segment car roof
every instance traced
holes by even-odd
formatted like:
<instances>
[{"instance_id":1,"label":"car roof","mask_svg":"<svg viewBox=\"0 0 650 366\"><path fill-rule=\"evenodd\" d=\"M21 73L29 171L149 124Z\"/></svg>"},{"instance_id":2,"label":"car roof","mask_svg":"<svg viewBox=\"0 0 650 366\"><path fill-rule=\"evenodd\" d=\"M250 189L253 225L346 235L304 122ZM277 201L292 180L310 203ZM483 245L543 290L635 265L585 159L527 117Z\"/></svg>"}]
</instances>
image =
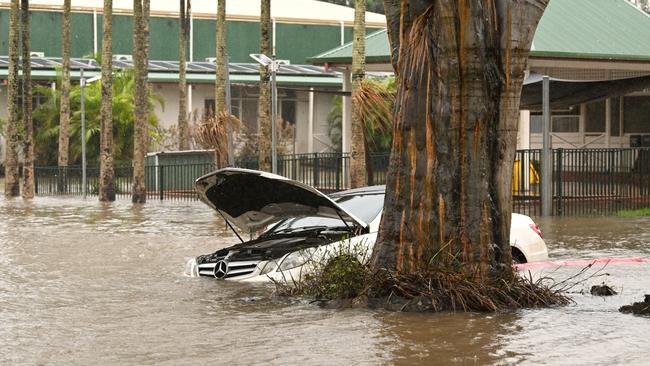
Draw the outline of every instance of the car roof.
<instances>
[{"instance_id":1,"label":"car roof","mask_svg":"<svg viewBox=\"0 0 650 366\"><path fill-rule=\"evenodd\" d=\"M386 189L385 185L376 185L374 186L370 186L357 188L338 192L334 193L329 196L333 197L337 197L349 195L370 194L384 194Z\"/></svg>"}]
</instances>

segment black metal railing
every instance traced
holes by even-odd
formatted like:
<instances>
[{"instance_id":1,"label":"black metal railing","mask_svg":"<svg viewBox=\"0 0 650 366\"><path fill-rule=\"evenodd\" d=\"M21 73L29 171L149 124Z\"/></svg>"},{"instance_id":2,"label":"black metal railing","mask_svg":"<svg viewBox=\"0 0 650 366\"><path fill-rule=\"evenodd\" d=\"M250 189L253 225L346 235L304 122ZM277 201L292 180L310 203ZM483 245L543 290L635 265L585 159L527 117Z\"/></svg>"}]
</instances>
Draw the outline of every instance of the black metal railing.
<instances>
[{"instance_id":1,"label":"black metal railing","mask_svg":"<svg viewBox=\"0 0 650 366\"><path fill-rule=\"evenodd\" d=\"M650 148L620 148L618 149L554 149L552 156L553 160L552 185L553 199L552 214L557 216L596 215L606 215L620 211L650 207ZM516 154L513 176L513 211L531 215L541 215L541 150L519 150Z\"/></svg>"},{"instance_id":2,"label":"black metal railing","mask_svg":"<svg viewBox=\"0 0 650 366\"><path fill-rule=\"evenodd\" d=\"M626 148L622 149L554 149L553 154L553 215L603 215L622 210L650 207L650 148ZM350 188L349 176L350 164L349 154L333 153L307 154L284 155L278 156L278 174L305 183L325 192L333 192ZM146 185L149 197L164 200L195 200L194 182L197 178L215 169L212 163L198 164L147 166L145 172ZM513 211L533 216L541 215L541 150L517 150L515 157L512 184L513 192ZM41 196L81 196L83 192L82 186L81 167L76 166L62 169L55 167L37 167L35 171L37 194ZM370 184L385 184L389 158L388 154L372 154L367 159ZM132 168L128 166L115 166L116 193L119 198L131 196ZM87 167L86 194L92 196L98 194L99 180L99 171L97 167ZM236 161L235 166L252 169L257 169L257 161Z\"/></svg>"}]
</instances>

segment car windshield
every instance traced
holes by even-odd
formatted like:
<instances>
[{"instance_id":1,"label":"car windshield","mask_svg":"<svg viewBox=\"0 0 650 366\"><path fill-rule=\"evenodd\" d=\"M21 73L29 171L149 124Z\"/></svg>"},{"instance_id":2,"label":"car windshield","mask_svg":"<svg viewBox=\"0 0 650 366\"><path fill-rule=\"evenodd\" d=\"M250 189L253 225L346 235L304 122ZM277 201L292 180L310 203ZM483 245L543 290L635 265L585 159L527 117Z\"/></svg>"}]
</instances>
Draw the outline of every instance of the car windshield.
<instances>
[{"instance_id":1,"label":"car windshield","mask_svg":"<svg viewBox=\"0 0 650 366\"><path fill-rule=\"evenodd\" d=\"M359 195L345 195L332 197L331 199L344 209L357 217L365 223L369 223L373 221L381 211L383 207L384 198L384 194L361 194ZM314 228L322 228L345 227L347 226L341 219L315 216L302 217L287 219L274 227L269 233L283 232Z\"/></svg>"}]
</instances>

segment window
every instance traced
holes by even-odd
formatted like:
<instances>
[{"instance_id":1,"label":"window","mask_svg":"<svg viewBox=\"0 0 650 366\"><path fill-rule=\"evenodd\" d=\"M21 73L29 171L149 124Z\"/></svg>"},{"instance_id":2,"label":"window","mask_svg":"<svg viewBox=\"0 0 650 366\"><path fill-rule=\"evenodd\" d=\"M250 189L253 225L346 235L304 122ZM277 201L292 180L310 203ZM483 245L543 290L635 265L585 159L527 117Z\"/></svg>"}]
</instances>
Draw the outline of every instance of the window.
<instances>
[{"instance_id":1,"label":"window","mask_svg":"<svg viewBox=\"0 0 650 366\"><path fill-rule=\"evenodd\" d=\"M624 99L624 133L650 133L650 96L626 96Z\"/></svg>"},{"instance_id":2,"label":"window","mask_svg":"<svg viewBox=\"0 0 650 366\"><path fill-rule=\"evenodd\" d=\"M563 110L552 111L551 122L551 132L567 133L574 132L579 132L579 127L580 107L574 107L574 108ZM531 124L530 129L530 133L543 133L543 117L541 112L537 111L531 113L530 120Z\"/></svg>"},{"instance_id":3,"label":"window","mask_svg":"<svg viewBox=\"0 0 650 366\"><path fill-rule=\"evenodd\" d=\"M605 132L606 126L606 103L605 100L587 104L586 107L585 132Z\"/></svg>"}]
</instances>

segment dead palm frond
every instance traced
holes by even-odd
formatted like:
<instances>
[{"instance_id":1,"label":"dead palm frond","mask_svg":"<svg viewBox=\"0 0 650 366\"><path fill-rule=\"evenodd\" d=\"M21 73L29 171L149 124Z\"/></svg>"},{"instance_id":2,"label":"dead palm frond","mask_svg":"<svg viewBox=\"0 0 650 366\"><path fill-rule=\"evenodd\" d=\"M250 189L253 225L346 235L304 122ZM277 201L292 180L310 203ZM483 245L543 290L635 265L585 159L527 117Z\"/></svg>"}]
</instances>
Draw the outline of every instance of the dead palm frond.
<instances>
[{"instance_id":1,"label":"dead palm frond","mask_svg":"<svg viewBox=\"0 0 650 366\"><path fill-rule=\"evenodd\" d=\"M371 139L375 136L388 134L392 131L393 109L395 98L395 92L389 88L388 84L366 79L362 81L360 87L354 94L352 98L364 127L366 137ZM378 141L366 141L370 144L376 144Z\"/></svg>"},{"instance_id":2,"label":"dead palm frond","mask_svg":"<svg viewBox=\"0 0 650 366\"><path fill-rule=\"evenodd\" d=\"M211 116L204 119L196 128L195 139L199 145L206 149L214 149L216 153L222 156L226 156L228 148L227 140L228 136L228 127L230 126L234 133L238 132L242 129L243 125L241 121L238 118L226 111L223 111L219 114L217 119Z\"/></svg>"}]
</instances>

